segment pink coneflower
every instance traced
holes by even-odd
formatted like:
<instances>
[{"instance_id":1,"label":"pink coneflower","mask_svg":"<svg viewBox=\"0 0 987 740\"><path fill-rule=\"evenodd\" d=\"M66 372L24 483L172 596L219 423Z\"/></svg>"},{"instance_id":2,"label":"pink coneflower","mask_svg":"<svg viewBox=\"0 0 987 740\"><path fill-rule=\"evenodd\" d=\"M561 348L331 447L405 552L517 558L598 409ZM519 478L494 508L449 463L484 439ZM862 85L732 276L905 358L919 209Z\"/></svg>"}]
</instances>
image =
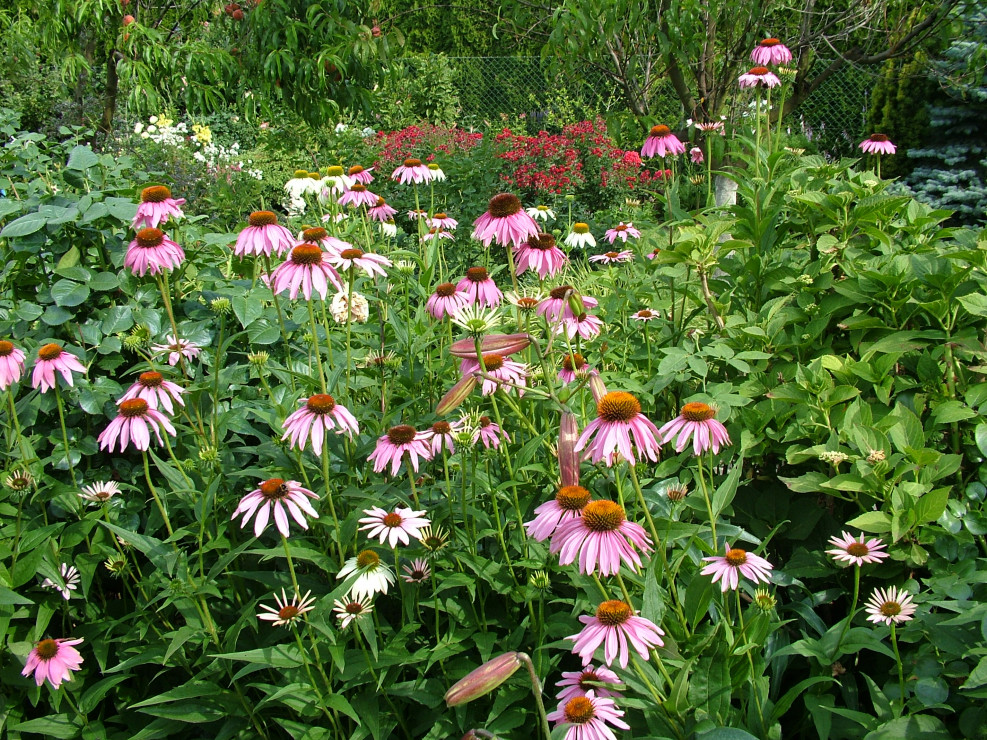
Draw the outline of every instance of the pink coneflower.
<instances>
[{"instance_id":1,"label":"pink coneflower","mask_svg":"<svg viewBox=\"0 0 987 740\"><path fill-rule=\"evenodd\" d=\"M708 134L716 132L723 132L725 128L725 125L723 121L716 121L714 122L701 122L695 124L696 129L705 134Z\"/></svg>"},{"instance_id":2,"label":"pink coneflower","mask_svg":"<svg viewBox=\"0 0 987 740\"><path fill-rule=\"evenodd\" d=\"M438 212L426 222L430 228L439 228L449 230L455 230L458 226L458 221L450 217L445 212Z\"/></svg>"},{"instance_id":3,"label":"pink coneflower","mask_svg":"<svg viewBox=\"0 0 987 740\"><path fill-rule=\"evenodd\" d=\"M239 257L264 255L269 257L273 254L279 257L283 256L291 247L295 243L289 230L278 223L277 215L270 211L257 211L251 213L248 219L248 226L239 233L234 248L234 254Z\"/></svg>"},{"instance_id":4,"label":"pink coneflower","mask_svg":"<svg viewBox=\"0 0 987 740\"><path fill-rule=\"evenodd\" d=\"M724 425L715 419L716 410L707 404L699 402L690 402L683 406L679 416L664 425L659 431L662 444L667 444L678 434L678 438L675 445L676 452L682 452L692 436L694 454L699 455L711 448L714 454L718 453L721 446L731 444L730 438Z\"/></svg>"},{"instance_id":5,"label":"pink coneflower","mask_svg":"<svg viewBox=\"0 0 987 740\"><path fill-rule=\"evenodd\" d=\"M600 334L604 323L597 317L584 312L568 318L563 317L560 324L555 329L556 332L564 331L571 342L577 335L586 340L591 340Z\"/></svg>"},{"instance_id":6,"label":"pink coneflower","mask_svg":"<svg viewBox=\"0 0 987 740\"><path fill-rule=\"evenodd\" d=\"M793 56L790 50L776 38L766 38L760 42L756 48L751 52L751 59L755 64L765 66L770 64L777 65L787 64L792 61Z\"/></svg>"},{"instance_id":7,"label":"pink coneflower","mask_svg":"<svg viewBox=\"0 0 987 740\"><path fill-rule=\"evenodd\" d=\"M720 580L721 592L737 589L739 584L739 576L742 575L754 582L770 583L770 571L774 568L766 559L738 548L727 548L725 556L704 557L703 561L708 563L701 571L701 575L712 575L714 584Z\"/></svg>"},{"instance_id":8,"label":"pink coneflower","mask_svg":"<svg viewBox=\"0 0 987 740\"><path fill-rule=\"evenodd\" d=\"M484 267L472 267L467 270L465 277L456 285L456 289L465 293L470 305L476 304L481 306L494 307L498 306L503 300L503 295Z\"/></svg>"},{"instance_id":9,"label":"pink coneflower","mask_svg":"<svg viewBox=\"0 0 987 740\"><path fill-rule=\"evenodd\" d=\"M751 69L746 73L741 75L738 80L739 86L743 88L761 87L772 88L780 85L781 81L775 74L769 71L767 67L762 66L758 66Z\"/></svg>"},{"instance_id":10,"label":"pink coneflower","mask_svg":"<svg viewBox=\"0 0 987 740\"><path fill-rule=\"evenodd\" d=\"M373 167L365 168L359 165L354 165L349 168L347 174L351 181L367 186L372 183L374 179L373 175L371 173L374 169Z\"/></svg>"},{"instance_id":11,"label":"pink coneflower","mask_svg":"<svg viewBox=\"0 0 987 740\"><path fill-rule=\"evenodd\" d=\"M890 556L885 550L886 546L880 538L873 538L865 541L865 537L862 533L859 540L855 539L848 532L842 531L842 538L832 537L827 541L836 549L827 550L826 553L833 556L835 560L852 564L859 567L866 563L877 563Z\"/></svg>"},{"instance_id":12,"label":"pink coneflower","mask_svg":"<svg viewBox=\"0 0 987 740\"><path fill-rule=\"evenodd\" d=\"M176 269L185 259L185 253L177 243L167 238L161 230L153 227L148 227L140 230L133 241L129 245L124 261L124 266L131 270L136 276L142 276L148 272L153 275L157 274L166 269Z\"/></svg>"},{"instance_id":13,"label":"pink coneflower","mask_svg":"<svg viewBox=\"0 0 987 740\"><path fill-rule=\"evenodd\" d=\"M597 404L598 417L584 429L576 445L576 452L586 449L584 457L595 463L605 460L609 468L613 463L613 452L617 451L632 466L635 462L635 449L639 459L648 459L654 462L658 460L659 445L655 437L659 430L642 414L640 402L631 394L620 391L613 391L605 394Z\"/></svg>"},{"instance_id":14,"label":"pink coneflower","mask_svg":"<svg viewBox=\"0 0 987 740\"><path fill-rule=\"evenodd\" d=\"M174 199L169 188L165 186L152 186L143 189L141 193L141 201L132 223L132 228L139 230L146 227L156 228L171 218L182 218L184 214L180 206L186 203L185 199Z\"/></svg>"},{"instance_id":15,"label":"pink coneflower","mask_svg":"<svg viewBox=\"0 0 987 740\"><path fill-rule=\"evenodd\" d=\"M156 344L151 347L156 353L169 352L168 363L171 367L179 364L181 357L189 361L197 357L201 350L199 346L188 340L182 339L178 339L173 335L166 335L166 344Z\"/></svg>"},{"instance_id":16,"label":"pink coneflower","mask_svg":"<svg viewBox=\"0 0 987 740\"><path fill-rule=\"evenodd\" d=\"M403 565L402 569L406 575L400 577L407 583L414 584L420 584L429 580L431 576L431 569L427 560L423 558L416 558L408 565Z\"/></svg>"},{"instance_id":17,"label":"pink coneflower","mask_svg":"<svg viewBox=\"0 0 987 740\"><path fill-rule=\"evenodd\" d=\"M515 257L517 276L529 269L537 273L542 281L546 276L554 275L561 271L569 261L567 256L557 245L553 235L546 233L539 233L529 237L519 248Z\"/></svg>"},{"instance_id":18,"label":"pink coneflower","mask_svg":"<svg viewBox=\"0 0 987 740\"><path fill-rule=\"evenodd\" d=\"M561 525L579 517L591 498L590 492L582 486L574 485L561 487L555 497L535 509L535 519L524 524L529 536L540 542L551 537Z\"/></svg>"},{"instance_id":19,"label":"pink coneflower","mask_svg":"<svg viewBox=\"0 0 987 740\"><path fill-rule=\"evenodd\" d=\"M563 318L573 318L574 314L566 295L578 295L573 286L566 284L551 290L548 297L543 300L538 306L537 313L544 316L549 323L554 323ZM599 302L593 297L581 295L580 300L585 308L595 308Z\"/></svg>"},{"instance_id":20,"label":"pink coneflower","mask_svg":"<svg viewBox=\"0 0 987 740\"><path fill-rule=\"evenodd\" d=\"M629 645L634 648L644 660L648 660L650 647L660 647L664 645L661 638L665 633L656 625L647 619L637 616L626 602L618 600L601 602L594 617L583 615L578 618L585 625L579 634L564 638L575 642L572 651L582 658L584 666L592 663L594 654L597 648L604 645L605 661L608 667L618 658L622 668L627 668L629 657Z\"/></svg>"},{"instance_id":21,"label":"pink coneflower","mask_svg":"<svg viewBox=\"0 0 987 740\"><path fill-rule=\"evenodd\" d=\"M873 154L886 154L890 155L896 153L896 147L885 134L877 133L873 133L858 146L866 153Z\"/></svg>"},{"instance_id":22,"label":"pink coneflower","mask_svg":"<svg viewBox=\"0 0 987 740\"><path fill-rule=\"evenodd\" d=\"M330 235L325 228L318 226L313 226L302 229L298 237L298 242L293 246L298 246L298 243L302 243L320 245L329 255L336 256L343 250L352 247L350 243L336 237Z\"/></svg>"},{"instance_id":23,"label":"pink coneflower","mask_svg":"<svg viewBox=\"0 0 987 740\"><path fill-rule=\"evenodd\" d=\"M660 318L659 313L646 308L638 311L630 316L631 318L637 321L646 322L652 321Z\"/></svg>"},{"instance_id":24,"label":"pink coneflower","mask_svg":"<svg viewBox=\"0 0 987 740\"><path fill-rule=\"evenodd\" d=\"M605 264L619 264L633 261L634 253L628 249L621 251L612 251L596 255L589 257L589 261Z\"/></svg>"},{"instance_id":25,"label":"pink coneflower","mask_svg":"<svg viewBox=\"0 0 987 740\"><path fill-rule=\"evenodd\" d=\"M563 383L568 384L573 382L587 375L598 375L597 371L590 367L581 353L572 353L563 357L561 362L562 368L558 373L558 377Z\"/></svg>"},{"instance_id":26,"label":"pink coneflower","mask_svg":"<svg viewBox=\"0 0 987 740\"><path fill-rule=\"evenodd\" d=\"M691 161L696 164L702 164L705 158L703 151L700 147L692 147L689 151Z\"/></svg>"},{"instance_id":27,"label":"pink coneflower","mask_svg":"<svg viewBox=\"0 0 987 740\"><path fill-rule=\"evenodd\" d=\"M335 600L333 610L340 622L340 628L345 629L352 623L370 613L373 609L370 597L360 600L349 598L342 600Z\"/></svg>"},{"instance_id":28,"label":"pink coneflower","mask_svg":"<svg viewBox=\"0 0 987 740\"><path fill-rule=\"evenodd\" d=\"M351 439L360 432L358 422L350 411L337 403L331 395L323 394L316 394L301 401L304 405L287 417L283 424L284 434L281 440L289 440L289 447L304 450L306 442L311 441L313 450L317 456L321 454L324 440L329 432L334 430L336 434L348 433Z\"/></svg>"},{"instance_id":29,"label":"pink coneflower","mask_svg":"<svg viewBox=\"0 0 987 740\"><path fill-rule=\"evenodd\" d=\"M531 236L539 234L539 229L535 221L523 210L520 200L512 194L502 193L496 195L489 201L488 210L474 221L474 229L471 237L482 242L486 248L493 241L502 246L518 248Z\"/></svg>"},{"instance_id":30,"label":"pink coneflower","mask_svg":"<svg viewBox=\"0 0 987 740\"><path fill-rule=\"evenodd\" d=\"M611 698L596 696L595 692L589 691L586 695L574 697L560 704L555 711L547 714L547 719L559 725L569 725L563 740L617 740L610 726L629 731L630 726L620 719L624 715Z\"/></svg>"},{"instance_id":31,"label":"pink coneflower","mask_svg":"<svg viewBox=\"0 0 987 740\"><path fill-rule=\"evenodd\" d=\"M421 530L431 524L430 520L424 517L425 511L415 511L407 507L397 507L392 513L378 507L373 507L363 511L368 516L359 520L359 531L367 530L367 538L372 539L378 537L381 544L387 540L390 547L395 548L399 542L404 545L409 545L411 538L418 540L421 538Z\"/></svg>"},{"instance_id":32,"label":"pink coneflower","mask_svg":"<svg viewBox=\"0 0 987 740\"><path fill-rule=\"evenodd\" d=\"M390 221L397 212L394 208L387 204L384 198L378 196L376 203L373 207L369 208L366 215L372 220L384 223Z\"/></svg>"},{"instance_id":33,"label":"pink coneflower","mask_svg":"<svg viewBox=\"0 0 987 740\"><path fill-rule=\"evenodd\" d=\"M426 304L427 311L436 319L440 320L447 316L451 316L471 303L468 294L460 290L452 283L442 283L437 286L434 293L430 296Z\"/></svg>"},{"instance_id":34,"label":"pink coneflower","mask_svg":"<svg viewBox=\"0 0 987 740\"><path fill-rule=\"evenodd\" d=\"M360 552L355 557L348 559L337 575L337 579L343 580L356 575L356 579L350 587L349 598L360 600L364 598L368 599L379 593L387 594L390 585L395 584L395 575L386 564L382 562L379 555L372 550L367 549Z\"/></svg>"},{"instance_id":35,"label":"pink coneflower","mask_svg":"<svg viewBox=\"0 0 987 740\"><path fill-rule=\"evenodd\" d=\"M294 593L292 599L288 601L284 587L279 596L275 591L274 596L278 608L273 608L264 604L259 605L263 611L255 615L262 620L272 622L274 626L289 626L300 619L306 613L312 610L316 601L314 597L310 598L311 591L306 592L304 596Z\"/></svg>"},{"instance_id":36,"label":"pink coneflower","mask_svg":"<svg viewBox=\"0 0 987 740\"><path fill-rule=\"evenodd\" d=\"M354 183L351 188L344 193L338 200L339 205L355 207L365 206L368 208L375 207L378 200L378 196L367 190L366 186L360 183Z\"/></svg>"},{"instance_id":37,"label":"pink coneflower","mask_svg":"<svg viewBox=\"0 0 987 740\"><path fill-rule=\"evenodd\" d=\"M917 607L912 600L912 596L902 589L893 586L887 589L877 588L865 605L865 611L868 615L866 620L876 623L883 623L889 626L912 619Z\"/></svg>"},{"instance_id":38,"label":"pink coneflower","mask_svg":"<svg viewBox=\"0 0 987 740\"><path fill-rule=\"evenodd\" d=\"M407 216L409 220L420 220L428 218L428 211L421 209L412 209L407 212Z\"/></svg>"},{"instance_id":39,"label":"pink coneflower","mask_svg":"<svg viewBox=\"0 0 987 740\"><path fill-rule=\"evenodd\" d=\"M409 158L404 160L403 164L396 168L392 174L391 179L399 182L402 184L411 184L409 183L421 184L428 183L432 177L430 170L418 159Z\"/></svg>"},{"instance_id":40,"label":"pink coneflower","mask_svg":"<svg viewBox=\"0 0 987 740\"><path fill-rule=\"evenodd\" d=\"M622 683L618 675L604 666L595 667L591 665L578 672L563 672L561 681L556 684L557 688L563 689L556 697L561 702L566 702L571 699L580 696L586 696L591 690L599 697L620 697L621 693L605 688L609 685L618 685Z\"/></svg>"},{"instance_id":41,"label":"pink coneflower","mask_svg":"<svg viewBox=\"0 0 987 740\"><path fill-rule=\"evenodd\" d=\"M23 351L15 347L10 341L4 340L0 340L0 390L5 390L19 380L24 370L25 360L25 355Z\"/></svg>"},{"instance_id":42,"label":"pink coneflower","mask_svg":"<svg viewBox=\"0 0 987 740\"><path fill-rule=\"evenodd\" d=\"M493 448L498 449L501 438L510 442L510 436L487 416L479 416L478 425L473 434L473 444L480 440L487 449Z\"/></svg>"},{"instance_id":43,"label":"pink coneflower","mask_svg":"<svg viewBox=\"0 0 987 740\"><path fill-rule=\"evenodd\" d=\"M426 461L432 459L431 450L412 425L399 425L389 429L387 433L380 437L375 448L368 458L374 465L374 472L381 472L390 462L391 474L396 476L402 460L407 454L411 468L417 473L419 466L419 457Z\"/></svg>"},{"instance_id":44,"label":"pink coneflower","mask_svg":"<svg viewBox=\"0 0 987 740\"><path fill-rule=\"evenodd\" d=\"M454 236L450 233L441 227L431 227L422 237L422 241L430 241L434 239L442 239L453 240Z\"/></svg>"},{"instance_id":45,"label":"pink coneflower","mask_svg":"<svg viewBox=\"0 0 987 740\"><path fill-rule=\"evenodd\" d=\"M56 370L61 375L66 384L72 387L74 383L72 372L86 373L86 369L76 356L65 350L59 345L55 343L44 344L39 350L32 374L32 387L43 393L54 388L57 381L55 375Z\"/></svg>"},{"instance_id":46,"label":"pink coneflower","mask_svg":"<svg viewBox=\"0 0 987 740\"><path fill-rule=\"evenodd\" d=\"M306 300L310 300L314 290L324 300L328 292L328 287L331 283L337 291L343 291L343 285L335 268L327 260L332 256L314 244L304 243L293 248L287 261L275 268L271 276L273 293L278 294L288 290L290 299L296 299L300 289Z\"/></svg>"},{"instance_id":47,"label":"pink coneflower","mask_svg":"<svg viewBox=\"0 0 987 740\"><path fill-rule=\"evenodd\" d=\"M641 560L635 548L647 553L652 550L651 542L642 526L627 520L624 509L616 503L606 500L594 500L586 504L579 517L575 517L559 525L552 537L550 548L550 553L559 553L561 566L579 560L579 573L592 575L598 568L601 575L609 576L618 573L622 562L636 573L641 566Z\"/></svg>"},{"instance_id":48,"label":"pink coneflower","mask_svg":"<svg viewBox=\"0 0 987 740\"><path fill-rule=\"evenodd\" d=\"M71 680L71 673L80 669L84 659L73 646L83 642L83 638L70 639L66 638L40 640L29 655L21 675L26 677L33 672L37 686L41 686L47 678L53 689L58 689L63 681Z\"/></svg>"},{"instance_id":49,"label":"pink coneflower","mask_svg":"<svg viewBox=\"0 0 987 740\"><path fill-rule=\"evenodd\" d=\"M254 517L254 536L259 538L268 525L272 514L277 529L285 537L290 536L288 513L302 529L309 529L305 514L314 519L320 518L318 514L309 502L309 498L318 500L318 496L313 492L305 488L297 481L286 481L280 478L271 478L260 483L258 487L244 496L231 516L231 521L242 513L241 529Z\"/></svg>"},{"instance_id":50,"label":"pink coneflower","mask_svg":"<svg viewBox=\"0 0 987 740\"><path fill-rule=\"evenodd\" d=\"M110 501L111 498L121 492L118 482L113 481L100 481L84 487L79 495L84 500L93 504L104 504Z\"/></svg>"},{"instance_id":51,"label":"pink coneflower","mask_svg":"<svg viewBox=\"0 0 987 740\"><path fill-rule=\"evenodd\" d=\"M148 402L149 407L155 409L162 407L169 414L174 414L174 407L172 403L172 399L182 406L186 405L181 397L185 391L175 383L165 380L160 372L150 371L140 374L137 382L133 384L117 402L117 403L136 398L140 398Z\"/></svg>"},{"instance_id":52,"label":"pink coneflower","mask_svg":"<svg viewBox=\"0 0 987 740\"><path fill-rule=\"evenodd\" d=\"M643 157L652 157L657 156L662 157L678 155L686 151L685 145L674 135L669 127L665 125L656 125L651 128L649 135L643 145L641 151Z\"/></svg>"},{"instance_id":53,"label":"pink coneflower","mask_svg":"<svg viewBox=\"0 0 987 740\"><path fill-rule=\"evenodd\" d=\"M501 388L507 393L515 390L519 397L524 395L524 388L527 384L528 369L526 365L509 359L500 354L491 353L482 355L486 377L482 377L482 396L491 395ZM475 359L465 358L461 361L460 370L463 376L468 375L480 370L480 363ZM499 380L509 384L502 386Z\"/></svg>"},{"instance_id":54,"label":"pink coneflower","mask_svg":"<svg viewBox=\"0 0 987 740\"><path fill-rule=\"evenodd\" d=\"M662 250L658 247L655 247L647 256L648 259L653 260L657 258L660 254Z\"/></svg>"},{"instance_id":55,"label":"pink coneflower","mask_svg":"<svg viewBox=\"0 0 987 740\"><path fill-rule=\"evenodd\" d=\"M462 424L458 422L454 424L444 421L437 421L430 428L420 434L422 440L428 441L433 456L440 456L444 447L450 456L455 454L454 438L457 432L460 431Z\"/></svg>"},{"instance_id":56,"label":"pink coneflower","mask_svg":"<svg viewBox=\"0 0 987 740\"><path fill-rule=\"evenodd\" d=\"M341 251L338 256L329 256L329 262L341 272L345 273L354 267L362 269L368 276L372 277L376 274L386 278L386 273L383 268L391 266L392 262L387 258L376 254L364 252L356 248L348 248Z\"/></svg>"},{"instance_id":57,"label":"pink coneflower","mask_svg":"<svg viewBox=\"0 0 987 740\"><path fill-rule=\"evenodd\" d=\"M118 414L98 437L99 447L112 453L119 438L121 453L125 451L130 442L138 450L146 451L149 447L150 441L149 427L154 432L159 444L163 445L164 441L161 435L161 427L173 437L177 436L177 432L165 415L150 407L146 400L135 398L118 403Z\"/></svg>"},{"instance_id":58,"label":"pink coneflower","mask_svg":"<svg viewBox=\"0 0 987 740\"><path fill-rule=\"evenodd\" d=\"M632 222L625 223L621 222L616 226L606 231L605 236L611 245L619 238L626 244L628 237L637 238L641 238L641 232L633 226Z\"/></svg>"}]
</instances>

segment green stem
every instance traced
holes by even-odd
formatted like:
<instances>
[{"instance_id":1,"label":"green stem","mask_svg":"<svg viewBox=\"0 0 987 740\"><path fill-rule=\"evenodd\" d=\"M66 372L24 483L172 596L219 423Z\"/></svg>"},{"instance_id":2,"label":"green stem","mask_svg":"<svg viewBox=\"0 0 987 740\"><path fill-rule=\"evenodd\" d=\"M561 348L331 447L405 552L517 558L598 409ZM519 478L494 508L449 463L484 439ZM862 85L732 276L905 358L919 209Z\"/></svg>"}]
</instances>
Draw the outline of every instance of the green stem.
<instances>
[{"instance_id":1,"label":"green stem","mask_svg":"<svg viewBox=\"0 0 987 740\"><path fill-rule=\"evenodd\" d=\"M169 538L173 536L174 532L169 518L162 501L157 492L151 478L149 467L148 455L146 451L142 451L143 464L146 481L164 522Z\"/></svg>"},{"instance_id":2,"label":"green stem","mask_svg":"<svg viewBox=\"0 0 987 740\"><path fill-rule=\"evenodd\" d=\"M290 346L285 323L278 296L272 289L273 302L277 313L285 354L285 365L289 372L289 379L293 394L296 391L294 375L291 371L290 356ZM267 254L263 255L265 268L267 275L271 276L270 258Z\"/></svg>"},{"instance_id":3,"label":"green stem","mask_svg":"<svg viewBox=\"0 0 987 740\"><path fill-rule=\"evenodd\" d=\"M319 372L319 377L321 389L323 394L328 394L325 373L323 366L320 347L318 339L318 331L311 298L307 302L310 321L310 325L315 352L316 360ZM327 343L329 338L327 334Z\"/></svg>"},{"instance_id":4,"label":"green stem","mask_svg":"<svg viewBox=\"0 0 987 740\"><path fill-rule=\"evenodd\" d=\"M342 567L345 561L345 556L342 541L340 524L335 510L333 498L329 482L329 453L328 446L324 445L321 457L322 459L324 482L325 480L325 490L335 528L337 547L340 560L340 567Z\"/></svg>"},{"instance_id":5,"label":"green stem","mask_svg":"<svg viewBox=\"0 0 987 740\"><path fill-rule=\"evenodd\" d=\"M891 640L896 661L901 701L901 712L905 713L906 696L906 692L903 671L903 666L900 655L898 645L896 633L896 623L892 622L891 627Z\"/></svg>"},{"instance_id":6,"label":"green stem","mask_svg":"<svg viewBox=\"0 0 987 740\"><path fill-rule=\"evenodd\" d=\"M525 666L528 671L532 685L532 693L534 697L541 725L541 729L545 736L545 740L551 740L551 732L546 713L542 697L542 686L529 655L523 652L518 654L518 658Z\"/></svg>"},{"instance_id":7,"label":"green stem","mask_svg":"<svg viewBox=\"0 0 987 740\"><path fill-rule=\"evenodd\" d=\"M854 566L854 591L850 610L844 622L844 625L837 642L830 660L832 664L838 657L840 648L854 616L859 597L860 575L860 566Z\"/></svg>"},{"instance_id":8,"label":"green stem","mask_svg":"<svg viewBox=\"0 0 987 740\"><path fill-rule=\"evenodd\" d=\"M65 420L63 404L57 378L54 386L63 443L65 448L66 460L70 474L72 479L73 487L78 487L75 471L71 458L71 449L69 445Z\"/></svg>"}]
</instances>

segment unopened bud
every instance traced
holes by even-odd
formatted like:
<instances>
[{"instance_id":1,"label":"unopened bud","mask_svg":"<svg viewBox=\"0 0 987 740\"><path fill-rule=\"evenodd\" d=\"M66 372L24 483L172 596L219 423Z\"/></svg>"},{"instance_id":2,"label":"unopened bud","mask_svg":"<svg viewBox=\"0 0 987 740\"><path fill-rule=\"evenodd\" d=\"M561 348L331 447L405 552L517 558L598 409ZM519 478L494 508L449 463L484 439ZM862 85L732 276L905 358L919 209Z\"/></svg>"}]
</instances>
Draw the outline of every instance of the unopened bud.
<instances>
[{"instance_id":1,"label":"unopened bud","mask_svg":"<svg viewBox=\"0 0 987 740\"><path fill-rule=\"evenodd\" d=\"M483 336L481 343L481 354L498 354L504 356L519 352L528 347L531 342L531 337L524 333L506 335L496 334ZM454 342L450 348L450 352L453 356L463 359L476 359L477 352L475 343L471 338Z\"/></svg>"},{"instance_id":2,"label":"unopened bud","mask_svg":"<svg viewBox=\"0 0 987 740\"><path fill-rule=\"evenodd\" d=\"M580 316L586 313L585 306L579 293L573 290L568 293L568 299L567 299L569 307L575 316Z\"/></svg>"},{"instance_id":3,"label":"unopened bud","mask_svg":"<svg viewBox=\"0 0 987 740\"><path fill-rule=\"evenodd\" d=\"M590 376L589 385L595 401L598 404L607 393L606 387L599 375Z\"/></svg>"},{"instance_id":4,"label":"unopened bud","mask_svg":"<svg viewBox=\"0 0 987 740\"><path fill-rule=\"evenodd\" d=\"M436 411L437 415L443 416L457 408L466 400L478 384L478 380L474 375L470 374L460 379L442 398L437 406Z\"/></svg>"},{"instance_id":5,"label":"unopened bud","mask_svg":"<svg viewBox=\"0 0 987 740\"><path fill-rule=\"evenodd\" d=\"M452 707L461 705L485 695L497 688L515 673L521 665L518 652L508 652L490 660L473 671L459 681L448 690L444 697L447 706Z\"/></svg>"},{"instance_id":6,"label":"unopened bud","mask_svg":"<svg viewBox=\"0 0 987 740\"><path fill-rule=\"evenodd\" d=\"M579 456L575 449L579 434L578 424L575 415L568 411L564 411L561 418L558 447L558 456L561 482L562 486L577 486L579 482Z\"/></svg>"}]
</instances>

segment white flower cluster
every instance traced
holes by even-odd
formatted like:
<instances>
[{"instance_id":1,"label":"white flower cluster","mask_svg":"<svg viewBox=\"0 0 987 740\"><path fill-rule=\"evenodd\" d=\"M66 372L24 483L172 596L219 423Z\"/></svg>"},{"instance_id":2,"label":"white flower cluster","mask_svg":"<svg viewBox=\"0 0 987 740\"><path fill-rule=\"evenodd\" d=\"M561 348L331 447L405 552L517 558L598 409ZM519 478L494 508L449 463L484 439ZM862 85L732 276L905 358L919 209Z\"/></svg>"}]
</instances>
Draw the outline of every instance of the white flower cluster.
<instances>
[{"instance_id":1,"label":"white flower cluster","mask_svg":"<svg viewBox=\"0 0 987 740\"><path fill-rule=\"evenodd\" d=\"M158 144L179 148L185 148L190 144L197 148L192 154L193 159L206 165L212 175L226 174L228 178L231 172L245 172L248 176L258 180L263 180L263 173L260 169L250 167L252 160L243 161L240 157L240 142L233 142L228 148L212 141L212 134L208 127L197 124L191 124L191 135L189 125L184 122L176 122L164 116L150 116L146 127L141 121L134 126L134 133Z\"/></svg>"}]
</instances>

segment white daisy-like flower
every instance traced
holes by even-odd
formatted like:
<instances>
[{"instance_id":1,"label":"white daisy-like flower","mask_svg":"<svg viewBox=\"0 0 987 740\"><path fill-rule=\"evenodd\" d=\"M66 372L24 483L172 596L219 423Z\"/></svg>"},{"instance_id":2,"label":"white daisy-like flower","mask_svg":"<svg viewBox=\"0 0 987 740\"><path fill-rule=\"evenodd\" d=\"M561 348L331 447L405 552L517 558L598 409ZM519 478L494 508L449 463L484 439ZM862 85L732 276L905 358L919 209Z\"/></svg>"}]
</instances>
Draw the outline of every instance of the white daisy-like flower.
<instances>
[{"instance_id":1,"label":"white daisy-like flower","mask_svg":"<svg viewBox=\"0 0 987 740\"><path fill-rule=\"evenodd\" d=\"M77 590L80 579L80 573L75 567L63 562L60 567L60 572L62 583L57 583L51 579L46 577L42 583L42 587L57 590L65 600L69 600L72 591Z\"/></svg>"},{"instance_id":2,"label":"white daisy-like flower","mask_svg":"<svg viewBox=\"0 0 987 740\"><path fill-rule=\"evenodd\" d=\"M377 553L371 550L364 550L355 557L347 560L336 579L345 579L355 575L356 579L351 588L350 593L351 597L357 600L369 599L376 593L386 594L390 585L395 582L395 577L387 565L383 564Z\"/></svg>"},{"instance_id":3,"label":"white daisy-like flower","mask_svg":"<svg viewBox=\"0 0 987 740\"><path fill-rule=\"evenodd\" d=\"M305 596L299 597L297 591L289 602L284 588L279 596L275 591L274 596L277 605L276 609L264 604L259 605L261 609L266 611L256 614L259 619L272 622L274 626L288 626L313 609L316 599L310 597L311 591L306 592Z\"/></svg>"},{"instance_id":4,"label":"white daisy-like flower","mask_svg":"<svg viewBox=\"0 0 987 740\"><path fill-rule=\"evenodd\" d=\"M114 496L121 492L119 485L113 481L100 481L84 487L79 495L83 499L92 504L102 504L107 502Z\"/></svg>"},{"instance_id":5,"label":"white daisy-like flower","mask_svg":"<svg viewBox=\"0 0 987 740\"><path fill-rule=\"evenodd\" d=\"M351 595L347 600L335 600L333 611L337 616L340 621L340 628L345 629L353 622L365 616L371 612L373 608L369 597L364 599L357 599Z\"/></svg>"},{"instance_id":6,"label":"white daisy-like flower","mask_svg":"<svg viewBox=\"0 0 987 740\"><path fill-rule=\"evenodd\" d=\"M550 219L555 219L555 212L547 206L543 205L537 205L539 206L530 207L525 209L526 213L535 220L546 221Z\"/></svg>"},{"instance_id":7,"label":"white daisy-like flower","mask_svg":"<svg viewBox=\"0 0 987 740\"><path fill-rule=\"evenodd\" d=\"M577 222L572 225L572 230L567 236L564 242L568 247L585 249L588 246L596 246L596 240L590 232L588 224L581 222Z\"/></svg>"}]
</instances>

